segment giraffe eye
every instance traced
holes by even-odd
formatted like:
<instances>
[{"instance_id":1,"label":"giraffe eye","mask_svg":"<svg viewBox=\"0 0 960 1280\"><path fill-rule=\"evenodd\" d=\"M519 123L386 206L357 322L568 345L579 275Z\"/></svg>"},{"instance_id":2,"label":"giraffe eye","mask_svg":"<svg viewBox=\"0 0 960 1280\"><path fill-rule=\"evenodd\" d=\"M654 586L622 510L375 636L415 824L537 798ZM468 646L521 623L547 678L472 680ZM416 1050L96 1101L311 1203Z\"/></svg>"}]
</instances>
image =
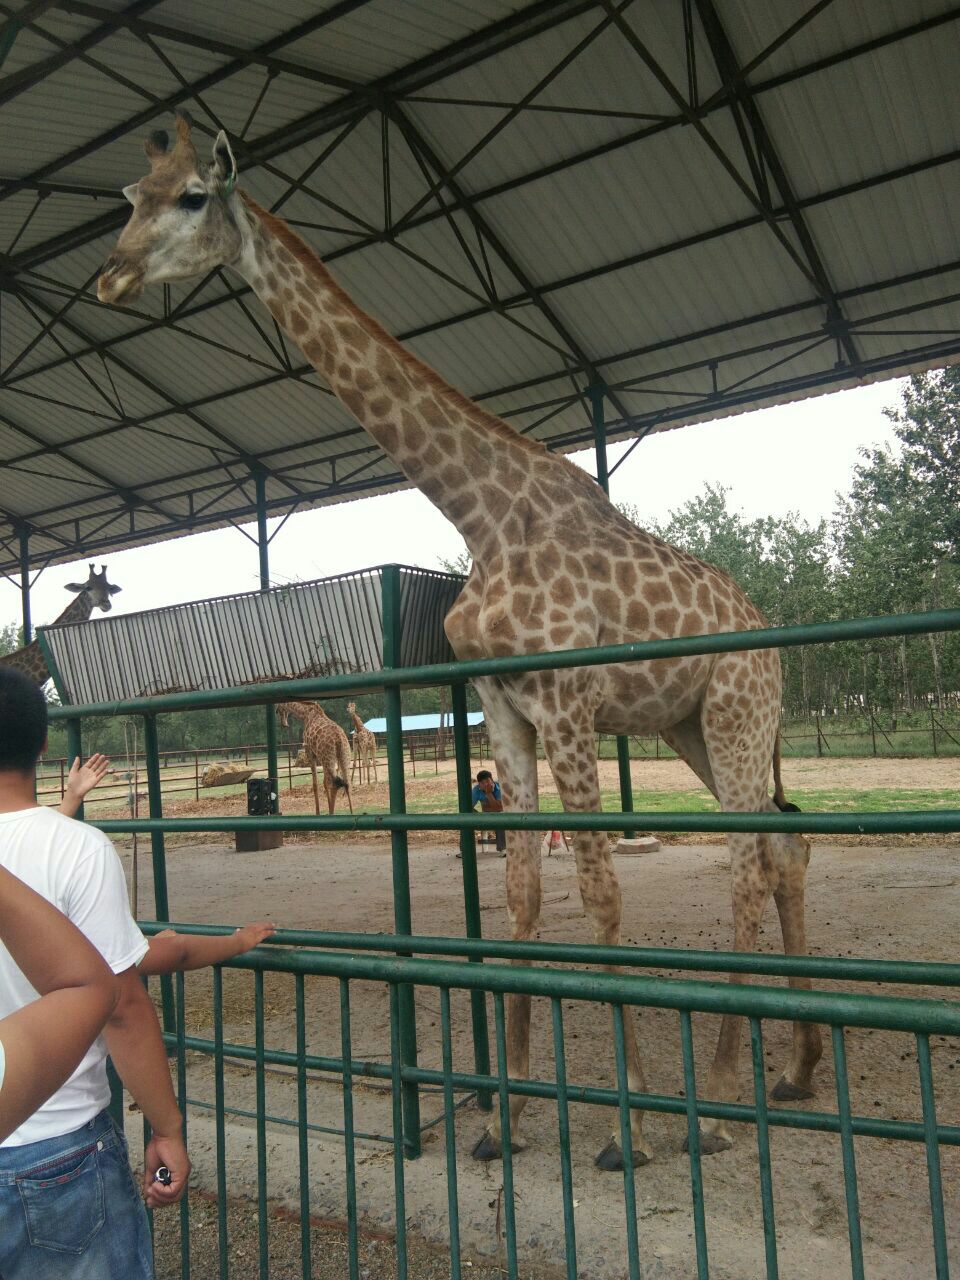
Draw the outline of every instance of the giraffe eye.
<instances>
[{"instance_id":1,"label":"giraffe eye","mask_svg":"<svg viewBox=\"0 0 960 1280\"><path fill-rule=\"evenodd\" d=\"M203 207L207 200L207 196L205 192L186 192L179 198L179 204L181 208L191 211L197 211Z\"/></svg>"}]
</instances>

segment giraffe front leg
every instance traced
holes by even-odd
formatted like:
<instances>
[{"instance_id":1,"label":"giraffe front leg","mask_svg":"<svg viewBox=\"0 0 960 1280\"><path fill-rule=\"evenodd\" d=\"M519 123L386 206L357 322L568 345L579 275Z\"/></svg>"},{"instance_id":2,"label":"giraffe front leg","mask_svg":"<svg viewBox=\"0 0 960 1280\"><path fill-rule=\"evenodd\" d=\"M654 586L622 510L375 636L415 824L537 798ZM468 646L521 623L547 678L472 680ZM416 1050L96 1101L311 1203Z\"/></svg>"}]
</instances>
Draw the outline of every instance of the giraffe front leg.
<instances>
[{"instance_id":1,"label":"giraffe front leg","mask_svg":"<svg viewBox=\"0 0 960 1280\"><path fill-rule=\"evenodd\" d=\"M543 728L544 747L565 811L599 811L601 807L599 776L591 711L585 706L578 725L571 711L567 721L580 731L571 733L565 724L560 732L549 726ZM606 833L578 831L573 838L579 885L584 908L592 924L595 942L604 945L618 945L621 939L621 894ZM630 1009L623 1009L623 1023L627 1084L632 1092L645 1092L646 1085ZM640 1167L648 1163L653 1153L643 1136L643 1111L630 1109L631 1155L633 1167ZM600 1171L622 1171L625 1160L619 1125L594 1161ZM576 705L571 692L562 690L557 704L569 709ZM607 972L623 972L612 965Z\"/></svg>"},{"instance_id":2,"label":"giraffe front leg","mask_svg":"<svg viewBox=\"0 0 960 1280\"><path fill-rule=\"evenodd\" d=\"M476 680L500 783L504 811L535 811L538 803L536 736L533 727L519 716L496 679ZM506 897L513 941L527 941L536 937L541 907L540 866L540 844L536 832L506 832ZM506 1062L498 1065L509 1079L526 1079L529 1075L529 1054L531 999L528 995L508 995L505 1001L506 1027ZM502 1158L505 1120L497 1102L488 1127L471 1152L474 1158L485 1162ZM505 1132L512 1152L525 1147L519 1136L519 1123L527 1098L511 1094Z\"/></svg>"}]
</instances>

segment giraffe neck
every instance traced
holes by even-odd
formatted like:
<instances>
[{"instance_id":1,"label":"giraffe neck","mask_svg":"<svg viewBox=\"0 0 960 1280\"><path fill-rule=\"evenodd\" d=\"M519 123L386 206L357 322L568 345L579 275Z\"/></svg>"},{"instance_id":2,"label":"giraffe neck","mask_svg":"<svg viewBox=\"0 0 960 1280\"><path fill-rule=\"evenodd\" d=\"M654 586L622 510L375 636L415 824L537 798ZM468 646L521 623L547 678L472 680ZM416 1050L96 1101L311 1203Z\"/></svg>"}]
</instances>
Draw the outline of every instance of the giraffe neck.
<instances>
[{"instance_id":1,"label":"giraffe neck","mask_svg":"<svg viewBox=\"0 0 960 1280\"><path fill-rule=\"evenodd\" d=\"M92 615L93 605L93 599L89 592L85 590L78 593L51 625L56 625L87 622Z\"/></svg>"},{"instance_id":2,"label":"giraffe neck","mask_svg":"<svg viewBox=\"0 0 960 1280\"><path fill-rule=\"evenodd\" d=\"M350 713L357 732L362 732L365 727L363 722L356 711Z\"/></svg>"},{"instance_id":3,"label":"giraffe neck","mask_svg":"<svg viewBox=\"0 0 960 1280\"><path fill-rule=\"evenodd\" d=\"M51 677L38 640L34 640L28 645L5 656L0 660L0 664L18 669L41 686ZM91 617L93 602L88 592L82 591L73 599L51 625L85 622Z\"/></svg>"},{"instance_id":4,"label":"giraffe neck","mask_svg":"<svg viewBox=\"0 0 960 1280\"><path fill-rule=\"evenodd\" d=\"M327 718L325 714L320 707L312 703L300 701L289 701L284 704L290 713L298 717L305 723L318 718Z\"/></svg>"},{"instance_id":5,"label":"giraffe neck","mask_svg":"<svg viewBox=\"0 0 960 1280\"><path fill-rule=\"evenodd\" d=\"M553 466L562 467L568 489L572 472L596 489L586 474L479 408L403 347L339 287L317 256L279 219L264 211L245 195L235 205L244 245L235 267L329 384L332 390L397 466L459 529L476 561L517 539L509 526L511 515L531 476Z\"/></svg>"}]
</instances>

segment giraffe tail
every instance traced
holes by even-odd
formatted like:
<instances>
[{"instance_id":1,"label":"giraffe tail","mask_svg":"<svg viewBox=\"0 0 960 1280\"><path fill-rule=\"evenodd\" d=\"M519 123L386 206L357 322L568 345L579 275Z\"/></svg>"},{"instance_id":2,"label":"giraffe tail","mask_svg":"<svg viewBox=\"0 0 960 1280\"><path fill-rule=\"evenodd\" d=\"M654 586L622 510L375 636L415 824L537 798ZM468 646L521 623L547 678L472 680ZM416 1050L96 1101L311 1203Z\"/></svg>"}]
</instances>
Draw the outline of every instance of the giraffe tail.
<instances>
[{"instance_id":1,"label":"giraffe tail","mask_svg":"<svg viewBox=\"0 0 960 1280\"><path fill-rule=\"evenodd\" d=\"M349 794L350 787L347 779L350 772L350 763L345 736L343 740L338 740L336 750L337 764L339 772L334 777L334 783L336 787L344 789Z\"/></svg>"},{"instance_id":2,"label":"giraffe tail","mask_svg":"<svg viewBox=\"0 0 960 1280\"><path fill-rule=\"evenodd\" d=\"M775 804L781 812L801 812L800 807L786 800L781 777L781 738L778 732L775 740L773 758L774 793L773 798Z\"/></svg>"}]
</instances>

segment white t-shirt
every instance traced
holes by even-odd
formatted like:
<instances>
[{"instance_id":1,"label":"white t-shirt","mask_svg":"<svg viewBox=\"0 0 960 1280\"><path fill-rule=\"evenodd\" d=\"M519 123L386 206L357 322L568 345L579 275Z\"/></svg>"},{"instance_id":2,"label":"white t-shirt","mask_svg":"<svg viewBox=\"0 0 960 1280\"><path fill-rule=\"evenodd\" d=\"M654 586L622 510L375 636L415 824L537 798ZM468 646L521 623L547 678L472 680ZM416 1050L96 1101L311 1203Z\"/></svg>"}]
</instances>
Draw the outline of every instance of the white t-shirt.
<instances>
[{"instance_id":1,"label":"white t-shirt","mask_svg":"<svg viewBox=\"0 0 960 1280\"><path fill-rule=\"evenodd\" d=\"M149 947L130 913L124 872L112 844L102 832L48 808L34 808L0 814L0 864L62 911L96 947L115 974L139 964ZM106 1047L99 1036L69 1079L47 1102L1 1145L19 1146L70 1133L89 1121L108 1104L110 1095L106 1075ZM38 998L37 992L14 963L5 946L0 941L0 1019Z\"/></svg>"}]
</instances>

